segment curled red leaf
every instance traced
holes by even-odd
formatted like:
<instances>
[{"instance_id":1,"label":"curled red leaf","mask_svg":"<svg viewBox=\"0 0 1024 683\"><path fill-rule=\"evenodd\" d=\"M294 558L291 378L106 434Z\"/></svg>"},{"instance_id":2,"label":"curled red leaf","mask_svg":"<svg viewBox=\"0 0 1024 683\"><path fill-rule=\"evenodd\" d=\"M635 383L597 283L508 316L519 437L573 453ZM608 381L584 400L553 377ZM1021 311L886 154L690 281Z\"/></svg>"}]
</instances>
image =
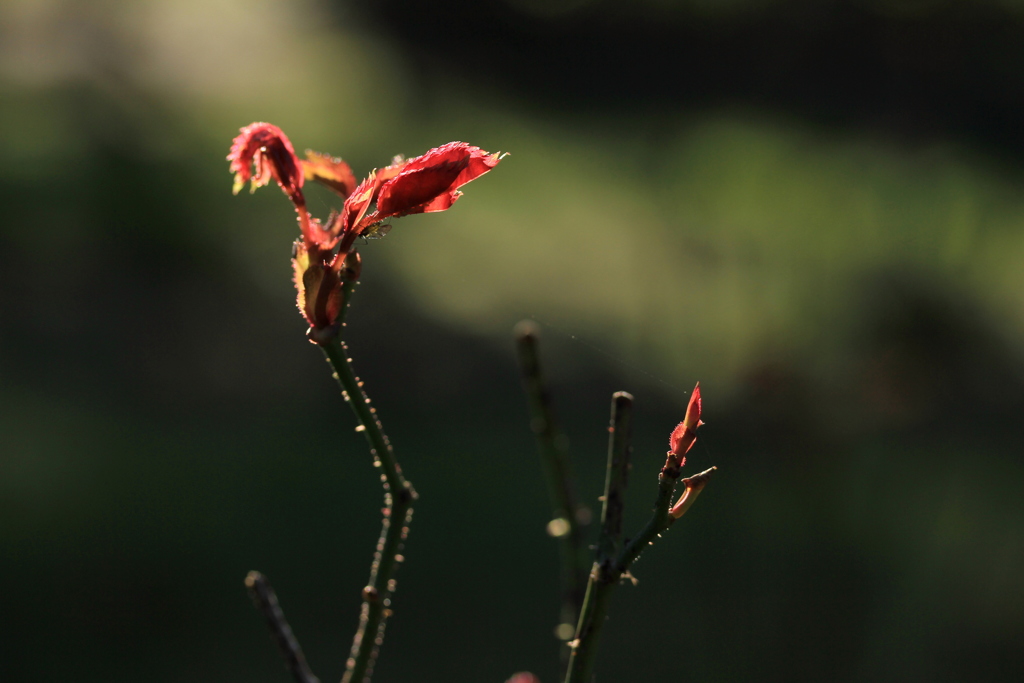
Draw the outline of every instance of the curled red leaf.
<instances>
[{"instance_id":1,"label":"curled red leaf","mask_svg":"<svg viewBox=\"0 0 1024 683\"><path fill-rule=\"evenodd\" d=\"M288 138L277 126L263 122L255 122L241 129L239 135L234 138L229 154L227 158L230 162L229 171L235 173L233 192L237 194L245 183L251 180L253 192L257 187L266 185L273 176L288 197L298 206L304 206L305 202L301 192L305 176L300 169L300 163Z\"/></svg>"}]
</instances>

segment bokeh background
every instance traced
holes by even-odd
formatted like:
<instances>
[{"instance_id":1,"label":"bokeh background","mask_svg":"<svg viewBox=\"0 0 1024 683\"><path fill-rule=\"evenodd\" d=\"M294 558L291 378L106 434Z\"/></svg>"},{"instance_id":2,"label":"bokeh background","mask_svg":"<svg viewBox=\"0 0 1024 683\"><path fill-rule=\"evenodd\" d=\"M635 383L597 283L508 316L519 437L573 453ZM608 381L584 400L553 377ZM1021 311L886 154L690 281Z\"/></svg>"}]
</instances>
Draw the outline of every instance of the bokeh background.
<instances>
[{"instance_id":1,"label":"bokeh background","mask_svg":"<svg viewBox=\"0 0 1024 683\"><path fill-rule=\"evenodd\" d=\"M257 119L278 123L297 145L345 156L358 173L454 139L512 153L447 213L401 219L386 238L362 246L365 274L350 316L351 353L420 496L377 681L498 681L524 668L556 681L557 545L543 533L550 515L512 351L511 328L521 318L537 319L559 416L569 436L581 496L596 506L601 485L610 392L624 388L638 397L627 527L643 524L670 430L699 378L708 422L689 460L694 471L717 464L718 476L686 518L635 567L640 584L617 592L600 654L600 681L1022 681L1024 663L1024 3L1014 0L379 0L5 0L0 6L0 411L0 648L4 681L287 681L287 675L241 583L250 568L268 573L315 670L325 682L341 676L379 523L380 489L364 445L294 307L287 253L296 232L290 205L274 187L232 198L225 154L239 127ZM335 199L311 190L311 208L325 217Z\"/></svg>"}]
</instances>

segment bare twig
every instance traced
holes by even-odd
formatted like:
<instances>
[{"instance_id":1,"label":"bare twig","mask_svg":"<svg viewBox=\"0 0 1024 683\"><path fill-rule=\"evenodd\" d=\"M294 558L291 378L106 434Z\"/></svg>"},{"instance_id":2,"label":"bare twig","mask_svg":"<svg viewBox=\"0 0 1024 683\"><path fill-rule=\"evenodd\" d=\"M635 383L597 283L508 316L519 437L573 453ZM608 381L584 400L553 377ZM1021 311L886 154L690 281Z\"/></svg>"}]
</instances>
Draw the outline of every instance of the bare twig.
<instances>
[{"instance_id":1,"label":"bare twig","mask_svg":"<svg viewBox=\"0 0 1024 683\"><path fill-rule=\"evenodd\" d=\"M630 451L630 434L633 399L626 391L613 394L605 489L601 520L602 524L596 560L591 571L586 594L574 639L571 644L572 652L565 683L590 683L600 632L606 618L610 596L621 575L617 570L616 556L622 541L622 517L624 510L623 496L627 481Z\"/></svg>"},{"instance_id":2,"label":"bare twig","mask_svg":"<svg viewBox=\"0 0 1024 683\"><path fill-rule=\"evenodd\" d=\"M584 544L584 529L589 521L590 510L579 505L575 492L565 437L558 427L554 417L551 399L541 370L538 346L538 327L533 321L524 320L515 327L516 347L531 416L531 427L536 436L552 508L552 519L548 526L549 534L560 540L562 599L559 623L555 633L564 641L570 640L583 600L590 561ZM563 667L567 665L570 652L569 647L563 647Z\"/></svg>"},{"instance_id":3,"label":"bare twig","mask_svg":"<svg viewBox=\"0 0 1024 683\"><path fill-rule=\"evenodd\" d=\"M287 667L297 683L319 683L319 679L310 670L300 647L284 615L274 591L267 578L257 571L250 571L245 580L245 584L255 605L263 616L286 662Z\"/></svg>"}]
</instances>

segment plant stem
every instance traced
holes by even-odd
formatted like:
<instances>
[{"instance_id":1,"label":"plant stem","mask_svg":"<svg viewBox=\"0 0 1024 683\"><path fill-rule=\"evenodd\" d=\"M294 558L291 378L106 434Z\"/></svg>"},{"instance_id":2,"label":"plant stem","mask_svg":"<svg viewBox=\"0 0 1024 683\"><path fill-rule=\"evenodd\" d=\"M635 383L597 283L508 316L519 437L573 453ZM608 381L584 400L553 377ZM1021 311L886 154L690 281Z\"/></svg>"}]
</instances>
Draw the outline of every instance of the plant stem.
<instances>
[{"instance_id":1,"label":"plant stem","mask_svg":"<svg viewBox=\"0 0 1024 683\"><path fill-rule=\"evenodd\" d=\"M348 311L351 303L351 298L356 286L358 285L358 281L350 280L342 280L342 298L343 304L336 322L339 329L345 328Z\"/></svg>"},{"instance_id":2,"label":"plant stem","mask_svg":"<svg viewBox=\"0 0 1024 683\"><path fill-rule=\"evenodd\" d=\"M274 591L268 579L259 572L253 571L246 576L245 584L255 605L264 617L273 637L285 659L287 667L297 683L320 683L319 679L310 670L300 647L284 615Z\"/></svg>"},{"instance_id":3,"label":"plant stem","mask_svg":"<svg viewBox=\"0 0 1024 683\"><path fill-rule=\"evenodd\" d=\"M627 482L630 452L630 433L633 399L626 391L613 394L605 489L602 513L602 525L596 560L591 571L575 637L571 644L572 651L565 683L590 683L601 629L606 619L610 597L621 576L616 561L619 547L622 541L622 518L624 510L623 496Z\"/></svg>"},{"instance_id":4,"label":"plant stem","mask_svg":"<svg viewBox=\"0 0 1024 683\"><path fill-rule=\"evenodd\" d=\"M548 532L560 540L562 602L560 611L559 630L574 627L583 602L590 562L585 549L583 531L589 516L589 510L580 507L577 501L564 434L560 431L554 418L551 399L541 371L538 347L538 327L531 321L525 320L516 325L515 336L524 389L527 395L531 418L531 427L537 440L552 509L553 517ZM563 647L563 668L567 665L570 652L569 647ZM570 636L559 636L566 640L572 635L570 630Z\"/></svg>"},{"instance_id":5,"label":"plant stem","mask_svg":"<svg viewBox=\"0 0 1024 683\"><path fill-rule=\"evenodd\" d=\"M363 432L368 441L375 466L381 468L385 497L384 513L381 536L375 553L367 586L363 590L363 601L360 620L342 683L367 683L372 675L372 669L382 642L387 618L390 614L391 596L395 588L394 574L400 561L399 552L408 530L407 526L412 514L412 505L418 497L414 489L403 476L392 449L373 408L352 368L344 344L339 340L335 339L321 345L340 385L345 399L352 408L359 423L357 430Z\"/></svg>"},{"instance_id":6,"label":"plant stem","mask_svg":"<svg viewBox=\"0 0 1024 683\"><path fill-rule=\"evenodd\" d=\"M596 658L597 646L601 629L607 617L610 596L618 581L618 577L612 578L609 572L603 571L599 563L595 563L588 583L586 596L577 629L576 638L571 642L572 654L564 683L588 683L592 678L593 665Z\"/></svg>"}]
</instances>

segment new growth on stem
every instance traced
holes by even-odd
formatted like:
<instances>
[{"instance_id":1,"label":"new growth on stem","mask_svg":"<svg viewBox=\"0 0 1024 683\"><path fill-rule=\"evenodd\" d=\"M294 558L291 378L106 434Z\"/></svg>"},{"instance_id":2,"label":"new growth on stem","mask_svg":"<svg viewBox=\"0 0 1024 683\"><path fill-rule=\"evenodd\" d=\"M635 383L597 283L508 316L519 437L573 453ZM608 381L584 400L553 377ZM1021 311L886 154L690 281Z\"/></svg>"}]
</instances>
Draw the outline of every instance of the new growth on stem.
<instances>
[{"instance_id":1,"label":"new growth on stem","mask_svg":"<svg viewBox=\"0 0 1024 683\"><path fill-rule=\"evenodd\" d=\"M228 154L236 194L249 180L253 191L275 179L296 210L300 236L292 248L292 268L298 308L309 325L307 337L323 351L369 445L375 466L382 469L385 501L381 536L376 549L367 586L362 590L363 604L343 683L368 683L381 644L395 586L395 576L417 493L405 478L377 415L352 368L341 333L353 289L362 272L362 260L354 245L358 238L380 231L384 221L408 215L448 210L462 194L460 188L495 167L502 157L463 142L450 142L409 160L396 156L389 165L372 171L358 186L350 167L342 159L307 150L305 160L299 159L290 140L278 126L257 121L241 129ZM245 582L264 615L297 683L319 683L313 676L265 578L253 571ZM343 199L342 209L331 213L325 225L310 215L302 189L306 180L319 182Z\"/></svg>"},{"instance_id":2,"label":"new growth on stem","mask_svg":"<svg viewBox=\"0 0 1024 683\"><path fill-rule=\"evenodd\" d=\"M463 142L450 142L411 159L395 157L390 165L372 171L358 186L350 166L341 159L308 150L304 161L299 159L291 142L280 128L266 122L256 122L243 128L233 141L228 158L230 171L236 175L233 189L236 194L251 179L251 191L275 179L297 212L301 238L293 247L292 262L298 307L310 325L309 336L314 343L321 345L337 338L344 304L344 284L356 282L361 272L361 262L354 246L358 237L374 234L388 220L414 214L445 211L463 194L459 188L491 170L502 160L499 153L492 154ZM341 211L331 213L325 225L310 215L302 189L306 179L318 182L345 200Z\"/></svg>"},{"instance_id":3,"label":"new growth on stem","mask_svg":"<svg viewBox=\"0 0 1024 683\"><path fill-rule=\"evenodd\" d=\"M686 490L674 506L672 501L686 453L696 440L696 430L701 424L701 397L698 383L691 396L683 422L672 432L665 464L659 473L657 492L650 520L636 537L624 542L622 536L623 493L626 485L630 453L630 425L633 403L631 395L620 391L613 396L602 525L595 561L590 574L585 600L580 615L565 683L591 683L600 632L607 615L611 593L646 547L650 545L688 509L709 480L715 467L683 480Z\"/></svg>"}]
</instances>

